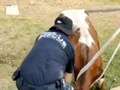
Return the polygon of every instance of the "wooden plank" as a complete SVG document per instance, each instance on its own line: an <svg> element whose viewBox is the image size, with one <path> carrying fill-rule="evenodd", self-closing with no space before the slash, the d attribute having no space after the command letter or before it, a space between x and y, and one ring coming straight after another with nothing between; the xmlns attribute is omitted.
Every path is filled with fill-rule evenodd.
<svg viewBox="0 0 120 90"><path fill-rule="evenodd" d="M17 5L10 5L6 6L6 15L11 15L15 16L19 15L19 10Z"/></svg>
<svg viewBox="0 0 120 90"><path fill-rule="evenodd" d="M120 90L120 86L116 86L118 87L115 87L109 90Z"/></svg>

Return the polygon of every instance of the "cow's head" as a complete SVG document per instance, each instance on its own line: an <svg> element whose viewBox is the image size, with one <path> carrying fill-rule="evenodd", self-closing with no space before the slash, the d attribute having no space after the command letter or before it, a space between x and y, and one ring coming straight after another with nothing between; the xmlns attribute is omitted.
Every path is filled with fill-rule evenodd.
<svg viewBox="0 0 120 90"><path fill-rule="evenodd" d="M84 11L86 10L80 9L81 10L74 9L76 10L66 10L62 12L61 13L57 19L56 18L55 25L62 30L67 34L71 36L69 37L71 42L72 42L75 47L77 43L78 45L78 42L86 44L88 47L91 46L94 41L91 36L89 32L89 24L87 18L88 20L88 14Z"/></svg>

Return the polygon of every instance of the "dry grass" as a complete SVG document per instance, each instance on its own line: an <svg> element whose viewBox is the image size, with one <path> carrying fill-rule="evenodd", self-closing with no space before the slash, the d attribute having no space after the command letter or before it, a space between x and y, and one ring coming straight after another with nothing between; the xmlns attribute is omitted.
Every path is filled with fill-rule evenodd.
<svg viewBox="0 0 120 90"><path fill-rule="evenodd" d="M118 6L120 5L119 0L110 0L113 2L109 2L109 0L99 0L95 1L97 0L29 0L19 0L19 3L18 3L20 11L20 16L16 17L5 16L5 12L4 11L5 5L12 3L16 3L16 0L11 0L11 2L7 2L6 4L6 0L0 0L0 86L0 90L16 90L15 86L11 79L11 76L16 67L20 65L21 62L27 54L31 48L34 42L34 41L38 34L48 29L53 23L54 19L59 13L61 11L65 9L78 8L83 8L88 9L93 8L102 8ZM120 24L120 12L115 12L117 13L108 13L90 14L92 23L94 24L98 32L101 43L101 45L106 42L106 41L119 26ZM106 76L108 83L109 87L110 86L113 79L115 78L118 80L113 84L112 88L114 86L120 85L120 73L118 69L116 69L120 64L120 57L118 54L115 59L107 73ZM110 49L110 47L109 47L103 56L105 62L108 60L118 41L119 41L119 37L113 44ZM6 84L6 87L3 85ZM35 2L30 2L33 1Z"/></svg>

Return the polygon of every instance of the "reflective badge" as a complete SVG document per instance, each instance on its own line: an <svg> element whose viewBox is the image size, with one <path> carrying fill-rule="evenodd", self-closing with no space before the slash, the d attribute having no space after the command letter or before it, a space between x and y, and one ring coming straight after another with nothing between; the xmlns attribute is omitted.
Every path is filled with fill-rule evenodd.
<svg viewBox="0 0 120 90"><path fill-rule="evenodd" d="M67 82L63 90L75 90L72 85L71 85L68 83Z"/></svg>
<svg viewBox="0 0 120 90"><path fill-rule="evenodd" d="M43 33L40 37L41 38L49 38L57 41L58 42L59 42L63 49L64 48L65 48L67 44L63 39L61 35L56 33L57 32L47 32Z"/></svg>

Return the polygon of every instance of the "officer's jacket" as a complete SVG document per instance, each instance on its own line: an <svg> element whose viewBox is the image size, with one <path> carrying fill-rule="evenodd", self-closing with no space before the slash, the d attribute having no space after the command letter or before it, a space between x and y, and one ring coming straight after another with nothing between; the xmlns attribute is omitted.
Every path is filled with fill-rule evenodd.
<svg viewBox="0 0 120 90"><path fill-rule="evenodd" d="M64 73L66 72L71 73L73 69L74 57L74 52L73 48L68 39L68 36L58 30L50 30L42 34L39 38L39 39L30 52L25 59L20 68L20 74L26 82L27 82L34 85L42 85L52 83L57 80L64 78Z"/></svg>

